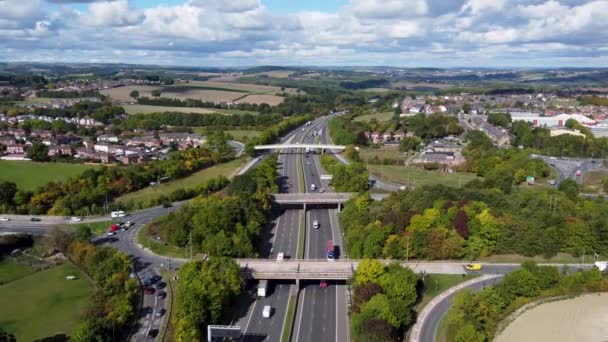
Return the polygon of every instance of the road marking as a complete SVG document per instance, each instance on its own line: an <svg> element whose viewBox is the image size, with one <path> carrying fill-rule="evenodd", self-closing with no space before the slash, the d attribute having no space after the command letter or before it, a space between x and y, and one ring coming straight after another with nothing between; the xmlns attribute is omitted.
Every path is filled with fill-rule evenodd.
<svg viewBox="0 0 608 342"><path fill-rule="evenodd" d="M301 302L299 313L300 311L298 323L298 328L296 332L296 335L295 342L298 342L299 340L299 333L301 329L302 318L303 312L303 308L305 301L306 288L302 290L302 304Z"/></svg>
<svg viewBox="0 0 608 342"><path fill-rule="evenodd" d="M305 213L305 220L304 224L305 234L306 248L305 255L305 259L307 259L309 258L310 246L310 242L311 238L309 235L307 238L307 235L312 234L309 233L308 226L307 222L310 222L310 211L307 210Z"/></svg>
<svg viewBox="0 0 608 342"><path fill-rule="evenodd" d="M258 300L256 300L255 299L254 304L246 324L245 329L243 335L241 339L241 341L243 341L246 335L251 319L253 316L255 312L255 308L257 304Z"/></svg>

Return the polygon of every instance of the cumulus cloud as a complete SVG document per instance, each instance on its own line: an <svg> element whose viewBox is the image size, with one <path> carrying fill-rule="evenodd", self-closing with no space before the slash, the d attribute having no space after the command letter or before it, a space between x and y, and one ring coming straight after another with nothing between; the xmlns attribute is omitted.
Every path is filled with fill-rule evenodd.
<svg viewBox="0 0 608 342"><path fill-rule="evenodd" d="M395 64L443 66L480 64L503 65L562 63L578 60L608 66L608 0L352 0L335 12L311 11L288 13L274 13L264 5L264 0L184 0L181 4L149 6L145 8L130 8L128 0L45 0L62 6L48 6L41 0L0 0L0 37L2 44L0 60L30 59L66 61L112 61L203 65L268 64ZM70 3L88 3L84 10Z"/></svg>

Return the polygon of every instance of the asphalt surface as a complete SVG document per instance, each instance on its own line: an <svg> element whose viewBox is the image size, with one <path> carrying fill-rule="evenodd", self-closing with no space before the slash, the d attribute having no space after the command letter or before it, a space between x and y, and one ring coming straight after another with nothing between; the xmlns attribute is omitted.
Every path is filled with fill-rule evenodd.
<svg viewBox="0 0 608 342"><path fill-rule="evenodd" d="M319 282L303 282L298 304L292 341L348 341L348 320L346 294L347 289L344 284L333 282L328 282L329 287L321 288ZM333 241L337 259L341 257L344 251L336 213L335 209L319 208L309 208L306 214L306 226L305 259L327 259L327 241ZM302 164L305 187L305 192L332 191L327 182L320 179L322 169L319 161L320 151L303 155ZM324 134L327 129L327 119L316 121L316 131L320 133L321 142L325 143ZM309 133L304 139L303 143L314 143L315 137ZM319 228L314 228L313 223L316 219ZM315 191L310 185L315 184Z"/></svg>
<svg viewBox="0 0 608 342"><path fill-rule="evenodd" d="M279 341L285 327L286 311L291 293L297 290L292 282L283 282L269 281L266 297L257 297L255 287L257 283L251 284L249 300L253 303L245 308L236 321L243 333L242 341ZM277 216L270 223L263 241L261 257L275 259L281 251L288 258L296 258L297 250L300 209L284 209L277 213L273 213ZM296 193L300 192L298 181L297 151L293 149L287 149L281 151L278 157L279 167L278 171L279 175L278 183L280 193ZM308 128L304 126L305 130L298 129L281 140L282 142L299 141ZM270 318L265 318L261 315L265 305L271 305L272 313Z"/></svg>

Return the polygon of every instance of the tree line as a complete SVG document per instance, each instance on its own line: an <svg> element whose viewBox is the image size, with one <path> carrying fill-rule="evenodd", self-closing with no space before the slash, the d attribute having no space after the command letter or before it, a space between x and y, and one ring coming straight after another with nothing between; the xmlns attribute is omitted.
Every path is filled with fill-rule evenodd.
<svg viewBox="0 0 608 342"><path fill-rule="evenodd" d="M66 90L36 90L36 96L42 98L72 98L95 97L100 98L103 96L96 90L83 90L79 91L75 90L70 91Z"/></svg>
<svg viewBox="0 0 608 342"><path fill-rule="evenodd" d="M453 304L447 315L447 323L452 335L451 340L455 342L488 341L492 340L500 322L516 310L526 304L542 298L576 295L587 292L608 291L608 279L602 276L597 268L567 274L559 271L557 267L551 266L539 266L532 262L524 262L521 268L506 275L502 282L492 287L485 287L481 292L473 293L469 290L459 292L454 299Z"/></svg>
<svg viewBox="0 0 608 342"><path fill-rule="evenodd" d="M340 216L341 225L344 231L344 240L351 258L428 259L462 259L473 260L495 254L518 254L528 256L542 256L549 258L561 252L576 256L586 253L608 254L608 205L606 201L573 196L566 191L550 189L533 189L522 188L509 193L472 181L460 189L441 185L420 187L414 190L395 193L382 201L372 201L366 193L347 202Z"/></svg>
<svg viewBox="0 0 608 342"><path fill-rule="evenodd" d="M358 162L353 162L347 165L341 163L333 157L326 154L321 157L321 163L324 169L332 175L331 185L337 192L360 192L368 190L369 186L369 175L364 165Z"/></svg>
<svg viewBox="0 0 608 342"><path fill-rule="evenodd" d="M410 269L397 264L383 265L380 261L367 259L360 262L353 278L354 292L350 314L352 335L353 341L370 342L399 341L408 327L414 322L415 317L414 306L418 301L419 293L418 289L421 278Z"/></svg>
<svg viewBox="0 0 608 342"><path fill-rule="evenodd" d="M267 127L279 123L283 118L277 114L262 114L258 115L246 114L240 114L228 115L217 113L210 113L202 115L197 113L165 112L142 114L131 115L120 123L124 129L132 130L136 128L150 130L157 130L165 126L198 127L203 127L216 126L225 128L234 127Z"/></svg>
<svg viewBox="0 0 608 342"><path fill-rule="evenodd" d="M242 103L230 104L211 101L204 101L197 99L187 99L183 100L175 98L168 98L162 97L158 98L138 97L137 102L143 105L163 106L174 107L210 108L219 109L233 109L247 111L253 111L265 114L271 114L271 106L266 103L259 104L251 103ZM159 97L160 93L158 93Z"/></svg>
<svg viewBox="0 0 608 342"><path fill-rule="evenodd" d="M156 221L152 227L164 241L176 246L182 247L191 246L193 250L211 256L244 257L253 257L257 256L259 240L270 211L270 194L277 192L276 178L277 163L276 158L266 158L253 170L244 175L237 176L224 194L219 193L199 196L190 201L186 206Z"/></svg>
<svg viewBox="0 0 608 342"><path fill-rule="evenodd" d="M114 336L119 334L136 312L138 294L140 290L138 280L129 276L131 272L131 261L129 256L112 247L99 247L89 243L92 232L77 235L73 231L54 228L48 239L53 247L63 252L75 264L91 278L95 285L95 290L91 296L91 300L84 313L80 324L71 334L70 339L76 341L110 341Z"/></svg>
<svg viewBox="0 0 608 342"><path fill-rule="evenodd" d="M214 151L220 146L216 144L213 148L210 145L172 152L167 160L158 160L143 164L125 166L93 168L85 171L78 177L74 177L62 182L50 182L34 191L18 189L15 183L6 181L0 183L0 188L3 192L0 196L0 210L7 213L65 215L63 216L100 214L104 212L105 203L109 204L106 209L121 208L110 202L115 198L123 194L141 189L147 186L152 182L158 182L160 178L167 177L173 180L177 178L184 177L202 169L233 158L235 152L230 149L231 153L224 155L217 155ZM209 187L215 189L224 184L226 180L222 180Z"/></svg>
<svg viewBox="0 0 608 342"><path fill-rule="evenodd" d="M65 108L44 108L40 107L29 109L24 107L6 106L1 106L0 111L4 112L9 116L15 116L28 114L53 117L82 118L89 117L97 121L107 124L111 123L115 119L122 117L126 114L123 107L119 106L115 106L108 102L96 102L85 101L79 102Z"/></svg>
<svg viewBox="0 0 608 342"><path fill-rule="evenodd" d="M254 155L255 151L254 146L259 145L270 144L275 142L283 135L301 125L313 119L313 116L309 115L300 115L284 119L275 125L268 128L261 132L261 134L255 137L248 142L245 147L245 152L250 155Z"/></svg>

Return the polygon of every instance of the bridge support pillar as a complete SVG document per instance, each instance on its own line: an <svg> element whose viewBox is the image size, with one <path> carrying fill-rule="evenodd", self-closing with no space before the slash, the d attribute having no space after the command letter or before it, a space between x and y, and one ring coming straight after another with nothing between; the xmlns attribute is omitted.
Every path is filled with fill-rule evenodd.
<svg viewBox="0 0 608 342"><path fill-rule="evenodd" d="M307 206L305 202L303 205L304 214L306 215Z"/></svg>
<svg viewBox="0 0 608 342"><path fill-rule="evenodd" d="M341 203L338 203L338 212L341 212Z"/></svg>
<svg viewBox="0 0 608 342"><path fill-rule="evenodd" d="M298 278L296 278L296 285L299 290L300 288L300 279Z"/></svg>

